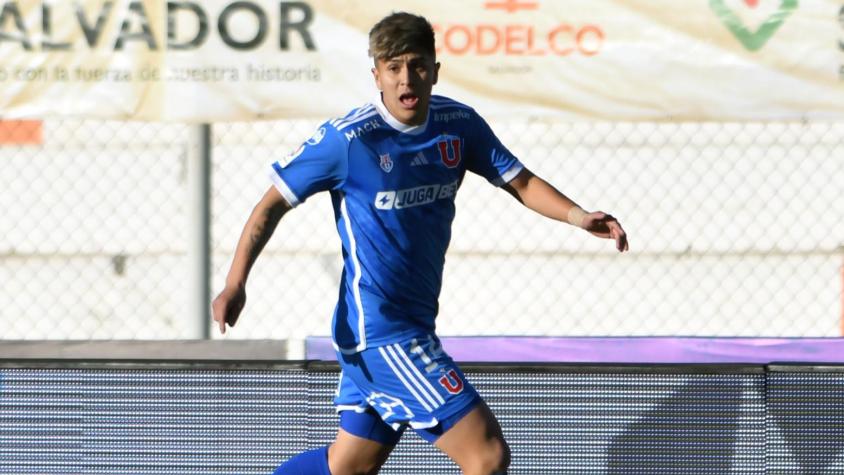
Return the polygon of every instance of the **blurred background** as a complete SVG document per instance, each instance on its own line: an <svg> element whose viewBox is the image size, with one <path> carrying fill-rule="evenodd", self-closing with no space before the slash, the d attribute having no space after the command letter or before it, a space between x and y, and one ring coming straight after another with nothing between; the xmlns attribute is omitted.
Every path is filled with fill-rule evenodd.
<svg viewBox="0 0 844 475"><path fill-rule="evenodd" d="M458 194L453 239L447 258L438 328L442 335L686 335L703 336L834 337L842 335L844 271L844 122L737 123L571 122L535 119L491 120L492 128L523 162L586 208L615 214L629 233L631 252L619 255L608 242L531 213L502 191L470 173ZM5 143L0 148L0 320L4 339L173 339L214 338L205 309L194 315L186 311L195 299L195 228L197 223L190 164L196 126L140 121L52 120L4 123ZM327 335L341 269L340 249L328 196L316 196L286 216L255 267L248 288L249 301L240 322L225 338L302 339L310 335ZM221 289L239 234L252 208L269 185L268 164L298 147L320 123L311 119L217 124L210 127L209 200L209 274L199 278L214 295Z"/></svg>

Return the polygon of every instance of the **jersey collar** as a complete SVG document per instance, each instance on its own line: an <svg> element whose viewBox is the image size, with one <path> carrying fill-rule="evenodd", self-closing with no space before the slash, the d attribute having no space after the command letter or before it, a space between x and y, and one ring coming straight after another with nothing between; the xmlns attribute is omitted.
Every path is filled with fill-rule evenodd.
<svg viewBox="0 0 844 475"><path fill-rule="evenodd" d="M413 135L418 135L424 133L427 128L428 122L430 119L430 106L428 115L424 124L411 126L401 122L392 115L387 109L382 100L380 90L373 101L373 102L379 114L386 123L397 131Z"/></svg>

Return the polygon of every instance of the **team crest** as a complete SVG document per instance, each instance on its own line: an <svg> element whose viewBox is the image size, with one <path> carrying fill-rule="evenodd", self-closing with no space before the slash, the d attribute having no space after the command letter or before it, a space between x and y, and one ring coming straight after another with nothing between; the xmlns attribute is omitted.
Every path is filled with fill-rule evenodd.
<svg viewBox="0 0 844 475"><path fill-rule="evenodd" d="M439 383L451 394L458 394L463 391L464 385L462 380L454 369L449 369L446 374L439 378Z"/></svg>
<svg viewBox="0 0 844 475"><path fill-rule="evenodd" d="M394 163L391 158L388 152L387 154L380 155L380 167L384 172L389 173L393 169Z"/></svg>
<svg viewBox="0 0 844 475"><path fill-rule="evenodd" d="M454 168L460 163L461 157L461 142L460 138L451 138L453 139L438 142L437 144L441 159L444 165L449 168Z"/></svg>

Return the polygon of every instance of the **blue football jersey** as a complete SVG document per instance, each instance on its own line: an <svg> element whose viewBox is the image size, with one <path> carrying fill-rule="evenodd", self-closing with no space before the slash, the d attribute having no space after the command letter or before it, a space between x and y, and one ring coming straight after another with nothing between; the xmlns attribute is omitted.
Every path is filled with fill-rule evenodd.
<svg viewBox="0 0 844 475"><path fill-rule="evenodd" d="M322 124L314 135L293 153L271 164L270 175L275 186L293 207L319 191L330 191L337 229L341 240L344 266L332 330L335 347L345 354L358 352L370 346L379 346L415 335L428 334L434 331L446 251L450 241L452 221L455 215L455 195L467 170L482 176L498 187L513 179L524 168L517 158L502 145L486 122L470 107L442 96L432 96L427 122L418 126L403 125L388 112L379 95L374 101L342 117Z"/></svg>

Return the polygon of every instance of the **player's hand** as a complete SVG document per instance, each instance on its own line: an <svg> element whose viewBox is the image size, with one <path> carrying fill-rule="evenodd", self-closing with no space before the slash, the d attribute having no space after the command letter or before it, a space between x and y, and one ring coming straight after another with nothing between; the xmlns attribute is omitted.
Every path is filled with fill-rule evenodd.
<svg viewBox="0 0 844 475"><path fill-rule="evenodd" d="M225 334L226 330L226 325L234 326L246 302L246 294L245 289L241 286L228 286L212 301L212 313L213 319L218 325L221 334Z"/></svg>
<svg viewBox="0 0 844 475"><path fill-rule="evenodd" d="M583 220L582 227L594 235L606 239L611 239L615 240L617 250L621 252L627 251L629 247L626 233L623 229L618 221L613 216L599 211L586 214Z"/></svg>

